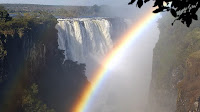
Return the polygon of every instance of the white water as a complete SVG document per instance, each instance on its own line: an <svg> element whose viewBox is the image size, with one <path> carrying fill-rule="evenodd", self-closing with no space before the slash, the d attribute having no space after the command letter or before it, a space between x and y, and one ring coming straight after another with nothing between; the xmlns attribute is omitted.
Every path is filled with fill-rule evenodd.
<svg viewBox="0 0 200 112"><path fill-rule="evenodd" d="M149 27L150 31L146 30L137 41L130 46L127 51L122 58L124 59L119 59L118 65L110 71L108 77L104 78L104 82L93 97L86 112L146 112L145 107L147 105L149 85L150 84L152 63L153 49L157 40L159 33L155 21ZM126 30L124 24L127 24L127 22L120 20L116 20L114 21L107 18L81 18L77 19L59 19L56 27L58 30L58 36L59 48L65 50L65 55L66 59L70 59L76 61L80 63L86 63L86 69L89 70L87 77L90 77L90 70L92 71L96 69L97 66L94 64L100 64L101 60L108 51L114 46L115 40L122 33Z"/></svg>
<svg viewBox="0 0 200 112"><path fill-rule="evenodd" d="M90 79L90 75L93 71L98 65L103 57L113 46L114 41L115 39L113 38L117 38L116 34L121 34L118 32L122 32L126 30L125 25L126 27L126 22L121 19L118 20L119 27L118 25L116 28L116 23L114 28L112 21L113 20L108 20L111 18L74 18L72 19L58 19L58 25L57 23L56 28L58 31L58 39L59 49L60 49L64 50L65 58L65 59L69 59L74 61L78 61L80 63L85 63L86 65L86 72L89 79Z"/></svg>

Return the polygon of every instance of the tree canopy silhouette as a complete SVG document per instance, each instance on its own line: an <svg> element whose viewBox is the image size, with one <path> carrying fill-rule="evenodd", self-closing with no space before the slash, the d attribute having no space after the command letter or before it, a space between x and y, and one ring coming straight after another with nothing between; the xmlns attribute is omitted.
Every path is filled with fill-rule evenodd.
<svg viewBox="0 0 200 112"><path fill-rule="evenodd" d="M186 24L188 28L192 22L192 20L198 20L197 12L200 6L200 1L198 0L154 0L154 4L153 7L157 7L153 12L155 13L166 12L166 11L171 13L172 16L176 18L172 24L177 20L180 20L183 24L187 23ZM136 6L140 8L144 5L143 4L148 2L151 0L132 0L128 3L129 5L134 3L137 2L136 5Z"/></svg>
<svg viewBox="0 0 200 112"><path fill-rule="evenodd" d="M11 20L12 19L6 9L2 6L0 6L0 22L6 22Z"/></svg>

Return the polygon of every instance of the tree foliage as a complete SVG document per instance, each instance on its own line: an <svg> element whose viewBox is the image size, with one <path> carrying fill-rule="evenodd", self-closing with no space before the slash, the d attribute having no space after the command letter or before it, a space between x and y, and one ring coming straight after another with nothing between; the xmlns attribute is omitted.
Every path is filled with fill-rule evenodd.
<svg viewBox="0 0 200 112"><path fill-rule="evenodd" d="M0 6L0 22L6 22L11 20L13 18L10 17L8 12L7 12L3 6Z"/></svg>
<svg viewBox="0 0 200 112"><path fill-rule="evenodd" d="M27 12L23 14L19 12L17 16L14 17L9 21L0 22L0 89L0 112L51 112L55 111L62 112L66 111L69 112L74 102L79 95L81 90L85 85L89 83L85 75L85 64L79 64L70 60L64 60L65 56L64 57L63 51L58 49L57 36L57 31L55 28L57 21L55 17L50 14L46 12L37 10L38 11ZM15 87L12 86L14 81L16 83ZM12 94L8 93L11 89ZM20 78L14 78L20 76ZM55 110L49 109L51 108Z"/></svg>
<svg viewBox="0 0 200 112"><path fill-rule="evenodd" d="M34 83L35 84L32 84L30 88L25 90L24 91L24 95L22 97L22 111L27 112L56 112L52 109L49 109L46 104L43 104L42 101L37 98L38 92L38 85Z"/></svg>
<svg viewBox="0 0 200 112"><path fill-rule="evenodd" d="M51 26L52 23L56 23L57 21L54 17L54 16L46 12L42 11L37 11L29 13L25 13L22 17L22 14L19 13L15 18L9 19L7 18L10 18L9 15L5 9L5 11L0 9L0 13L3 12L4 12L3 15L8 15L8 17L6 16L0 16L0 34L9 35L15 35L13 34L17 33L22 37L25 31L27 31L31 29L31 27L33 27L39 24L45 24L49 26ZM5 19L6 18L8 19Z"/></svg>
<svg viewBox="0 0 200 112"><path fill-rule="evenodd" d="M187 23L186 24L188 28L192 22L192 20L198 20L198 18L197 14L196 14L200 6L200 1L198 0L155 0L153 7L158 7L152 12L157 13L163 12L165 11L170 12L173 17L175 17L175 20L173 21L180 20L183 24ZM137 6L137 7L141 8L143 5L143 4L148 2L151 0L137 0ZM129 5L134 3L135 1L136 3L136 0L131 0L129 3ZM174 21L172 24L173 25Z"/></svg>

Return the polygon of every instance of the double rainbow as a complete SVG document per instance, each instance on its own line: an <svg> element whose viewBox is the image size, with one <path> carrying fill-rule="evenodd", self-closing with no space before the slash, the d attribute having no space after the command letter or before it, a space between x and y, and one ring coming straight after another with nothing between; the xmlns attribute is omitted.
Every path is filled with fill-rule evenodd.
<svg viewBox="0 0 200 112"><path fill-rule="evenodd" d="M159 16L157 15L152 13L152 10L149 11L149 12L128 30L117 43L115 47L112 50L105 58L103 61L103 66L102 66L95 72L94 76L91 81L92 82L92 86L90 85L86 85L86 86L82 92L81 96L82 95L72 108L72 112L87 112L87 108L89 107L89 104L93 95L97 92L99 87L100 87L103 82L105 77L106 77L107 73L108 70L113 67L114 64L112 63L116 63L117 59L121 56L128 46L134 42L143 32L146 27L154 20Z"/></svg>

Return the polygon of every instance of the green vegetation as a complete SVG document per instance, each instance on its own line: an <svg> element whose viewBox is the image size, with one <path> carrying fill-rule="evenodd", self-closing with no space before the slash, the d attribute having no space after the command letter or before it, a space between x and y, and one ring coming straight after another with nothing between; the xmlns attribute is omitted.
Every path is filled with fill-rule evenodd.
<svg viewBox="0 0 200 112"><path fill-rule="evenodd" d="M155 69L156 72L160 72L157 74L159 78L159 79L155 81L158 82L160 87L158 88L162 88L163 82L164 80L169 79L170 81L171 77L170 75L173 70L173 68L180 66L184 67L186 58L192 53L200 49L199 33L199 29L198 24L200 24L200 22L196 22L189 28L188 28L180 23L178 22L173 26L172 27L169 23L168 25L168 21L173 21L173 18L168 15L163 15L166 16L159 20L159 29L161 34L159 38L159 40L154 49L155 59L154 57L155 62L157 59L159 62L160 63L156 62L157 65L155 66L159 66L159 70L157 69ZM166 84L163 85L167 86L168 85L169 86L165 88L169 88L170 87L170 83Z"/></svg>
<svg viewBox="0 0 200 112"><path fill-rule="evenodd" d="M41 11L38 12L28 13L23 14L25 15L23 16L19 14L14 18L12 20L6 21L0 23L0 34L8 35L12 35L12 36L16 33L17 33L22 37L24 33L25 32L29 30L34 26L32 25L42 24L46 24L51 25L52 21L54 23L56 23L56 19L51 14Z"/></svg>
<svg viewBox="0 0 200 112"><path fill-rule="evenodd" d="M0 60L3 60L4 58L7 54L7 52L3 45L5 43L4 40L2 41L0 41Z"/></svg>
<svg viewBox="0 0 200 112"><path fill-rule="evenodd" d="M10 17L8 12L6 11L4 7L0 6L0 23L0 27L2 30L4 25L1 25L1 24L5 24L6 22L11 21L12 18ZM7 55L7 51L5 50L4 45L6 43L6 39L4 39L1 35L0 42L0 60L3 60L6 55ZM0 77L0 81L1 83L1 79Z"/></svg>
<svg viewBox="0 0 200 112"><path fill-rule="evenodd" d="M9 15L6 9L2 6L0 6L0 22L6 22L11 20L12 19Z"/></svg>
<svg viewBox="0 0 200 112"><path fill-rule="evenodd" d="M31 13L25 13L23 17L21 14L16 15L18 16L14 18L12 18L10 17L8 12L6 11L4 7L0 6L0 40L0 59L2 59L6 56L7 52L5 49L4 44L6 44L6 39L3 35L7 36L8 35L15 36L13 35L18 34L21 38L24 34L24 32L27 32L33 28L33 27L38 25L39 24L47 24L49 26L56 23L57 22L55 18L50 14L46 12L42 11L35 12Z"/></svg>
<svg viewBox="0 0 200 112"><path fill-rule="evenodd" d="M62 6L46 5L42 5L24 4L1 4L7 9L9 13L14 14L20 13L22 14L35 12L42 11L47 12L51 14L56 17L66 18L67 17L85 17L102 16L109 16L110 13L111 15L111 8L107 6L104 5L100 6L96 5L92 6Z"/></svg>
<svg viewBox="0 0 200 112"><path fill-rule="evenodd" d="M193 53L188 57L191 58L200 59L200 51L198 51ZM200 35L199 34L199 36L200 36Z"/></svg>
<svg viewBox="0 0 200 112"><path fill-rule="evenodd" d="M200 51L196 51L196 52L190 54L186 61L185 74L183 79L179 82L177 86L178 90L177 107L177 112L190 111L195 111L196 109L194 103L199 100L200 90L200 81L199 83L200 77Z"/></svg>
<svg viewBox="0 0 200 112"><path fill-rule="evenodd" d="M22 37L25 38L25 33L33 31L32 30L32 29L40 25L44 24L48 27L53 26L57 23L56 19L52 15L42 11L22 15L18 14L15 18L11 18L9 14L5 9L4 7L0 6L0 87L1 87L0 91L1 91L0 95L0 99L2 99L3 95L4 87L3 85L7 82L6 81L10 80L11 74L9 74L8 66L11 64L9 60L10 60L8 55L12 53L8 49L12 46L9 41L12 40L21 39L22 42ZM35 84L31 85L31 89L26 88L26 86L21 100L22 100L21 110L25 111L26 112L45 112L43 111L49 112L53 112L53 110L48 109L47 105L42 103L42 101L37 98L38 90L37 86L38 85ZM18 59L17 55L20 55L20 53L18 54L13 54L15 55L15 59ZM14 42L16 43L12 43L13 45L18 44L19 41ZM19 107L20 109L19 104L15 104ZM20 95L16 95L17 98ZM0 108L2 106L1 102Z"/></svg>
<svg viewBox="0 0 200 112"><path fill-rule="evenodd" d="M38 85L36 85L35 83L31 85L31 87L25 90L24 91L24 95L22 97L22 108L23 110L21 111L28 112L55 112L55 110L51 109L48 108L47 105L42 103L42 101L37 98L38 92Z"/></svg>
<svg viewBox="0 0 200 112"><path fill-rule="evenodd" d="M160 111L164 112L175 111L177 110L179 112L188 111L188 109L183 109L187 106L184 106L189 99L184 99L183 97L189 96L193 96L191 102L187 104L193 105L194 102L193 102L196 96L192 93L192 88L196 88L195 91L199 91L197 90L199 89L194 86L198 85L194 79L193 81L195 84L189 81L184 81L186 76L192 73L193 72L189 73L187 71L187 63L188 57L191 57L193 53L199 51L200 49L200 26L199 28L200 21L193 22L193 24L188 28L180 22L177 21L172 27L169 23L169 21L173 21L173 16L172 18L169 14L165 14L159 21L159 26L160 34L158 42L155 47L154 49L153 64L152 76L151 91L151 95L155 97L150 100L153 101L153 99L155 103L154 108L159 107ZM177 96L180 96L181 93L181 97L182 98L178 97L177 104L176 103ZM188 93L186 92L182 92L180 91L184 91L184 89L187 89ZM187 100L184 104L183 103L184 100ZM183 110L180 111L181 107ZM183 94L186 93L188 94Z"/></svg>
<svg viewBox="0 0 200 112"><path fill-rule="evenodd" d="M11 18L9 14L6 9L2 6L0 6L0 69L0 83L4 81L2 80L6 77L5 74L5 61L4 59L7 55L7 51L5 45L6 47L7 41L7 36L10 35L14 37L15 35L19 35L19 37L23 37L25 32L27 32L31 31L32 28L36 27L36 26L41 24L45 24L48 26L54 25L57 22L55 18L50 14L46 12L42 11L34 12L30 13L26 13L22 16L23 15L19 14L14 18Z"/></svg>
<svg viewBox="0 0 200 112"><path fill-rule="evenodd" d="M77 99L80 94L80 92L85 85L85 84L89 84L85 75L85 64L79 64L70 60L64 60L64 56L63 51L58 49L57 35L57 31L55 28L57 21L53 15L48 13L44 11L35 11L31 12L21 13L11 19L4 21L0 23L0 90L0 111L3 112L54 112L54 110L58 112L66 111L70 111L73 104ZM3 9L4 15L8 15L4 17L10 18L9 14Z"/></svg>

